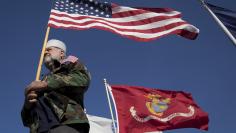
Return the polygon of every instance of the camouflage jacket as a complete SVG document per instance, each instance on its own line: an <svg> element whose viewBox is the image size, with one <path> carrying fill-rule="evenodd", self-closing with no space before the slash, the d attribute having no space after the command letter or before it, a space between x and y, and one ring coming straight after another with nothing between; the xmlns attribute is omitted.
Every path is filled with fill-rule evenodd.
<svg viewBox="0 0 236 133"><path fill-rule="evenodd" d="M43 92L43 96L47 99L50 104L52 110L56 115L58 119L61 124L71 124L84 123L88 123L88 120L85 113L84 112L84 106L83 101L85 92L88 88L90 80L90 75L85 66L79 62L77 58L72 56L70 56L62 62L61 67L54 72L45 76L44 80L48 83L48 87L46 92ZM33 118L30 114L30 110L27 110L24 106L21 113L21 115L24 126L26 126L30 128L30 133L37 133L38 125L38 120L37 116L33 116Z"/></svg>

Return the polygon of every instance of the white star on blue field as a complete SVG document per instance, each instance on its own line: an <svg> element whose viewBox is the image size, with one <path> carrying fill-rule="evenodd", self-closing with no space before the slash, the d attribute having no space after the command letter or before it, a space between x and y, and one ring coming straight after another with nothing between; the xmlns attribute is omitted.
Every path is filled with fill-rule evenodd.
<svg viewBox="0 0 236 133"><path fill-rule="evenodd" d="M54 4L53 9L60 11L65 12L72 14L90 15L100 17L110 17L112 13L111 12L111 5L106 2L103 2L99 3L96 1L91 0L87 1L85 0L70 0L72 1L66 0L55 0Z"/></svg>

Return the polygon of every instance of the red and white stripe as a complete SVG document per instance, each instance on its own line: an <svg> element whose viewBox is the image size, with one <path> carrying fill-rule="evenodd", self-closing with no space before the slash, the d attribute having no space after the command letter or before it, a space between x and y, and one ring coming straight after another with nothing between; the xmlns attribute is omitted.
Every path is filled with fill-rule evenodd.
<svg viewBox="0 0 236 133"><path fill-rule="evenodd" d="M94 28L111 31L111 32L116 33L128 38L133 39L140 41L149 41L170 34L177 34L181 36L185 37L189 39L195 39L199 32L199 29L189 24L185 21L181 19L181 13L173 10L161 8L157 9L150 8L142 9L113 5L112 8L112 18L106 18L86 15L76 14L71 14L52 9L51 12L48 24L51 27L58 28L73 29L82 30L92 28Z"/></svg>

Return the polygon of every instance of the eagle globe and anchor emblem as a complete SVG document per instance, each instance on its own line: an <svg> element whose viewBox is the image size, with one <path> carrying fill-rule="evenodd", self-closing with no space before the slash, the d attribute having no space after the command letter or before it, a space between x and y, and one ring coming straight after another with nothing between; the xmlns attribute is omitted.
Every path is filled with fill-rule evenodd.
<svg viewBox="0 0 236 133"><path fill-rule="evenodd" d="M171 100L170 98L164 98L157 94L149 94L146 96L145 97L149 99L149 100L151 100L146 102L146 106L151 113L158 116L162 116L164 111L166 111L168 108L168 104L170 104Z"/></svg>
<svg viewBox="0 0 236 133"><path fill-rule="evenodd" d="M193 116L195 111L193 107L190 105L188 108L189 112L187 113L176 112L172 114L168 115L168 116L163 118L163 115L166 110L168 110L169 106L171 103L171 98L166 98L158 94L148 94L144 96L146 99L146 106L148 110L152 115L149 115L143 118L138 116L137 113L137 112L134 107L135 106L131 106L130 109L131 116L137 121L140 122L146 122L153 119L156 120L163 122L165 122L169 121L174 118L180 116L185 117L189 117Z"/></svg>

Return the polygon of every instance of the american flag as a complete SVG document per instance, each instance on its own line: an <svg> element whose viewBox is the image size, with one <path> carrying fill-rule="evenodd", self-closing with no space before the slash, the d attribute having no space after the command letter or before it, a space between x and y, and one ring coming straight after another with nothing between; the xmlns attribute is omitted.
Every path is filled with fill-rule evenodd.
<svg viewBox="0 0 236 133"><path fill-rule="evenodd" d="M133 39L139 41L150 41L163 36L170 34L176 34L184 37L190 39L195 39L199 33L199 29L181 19L181 13L168 8L134 8L116 5L116 4L104 2L100 2L92 0L55 0L49 19L48 26L55 28L74 29L78 30L82 30L91 28L95 28L112 32L128 38Z"/></svg>

